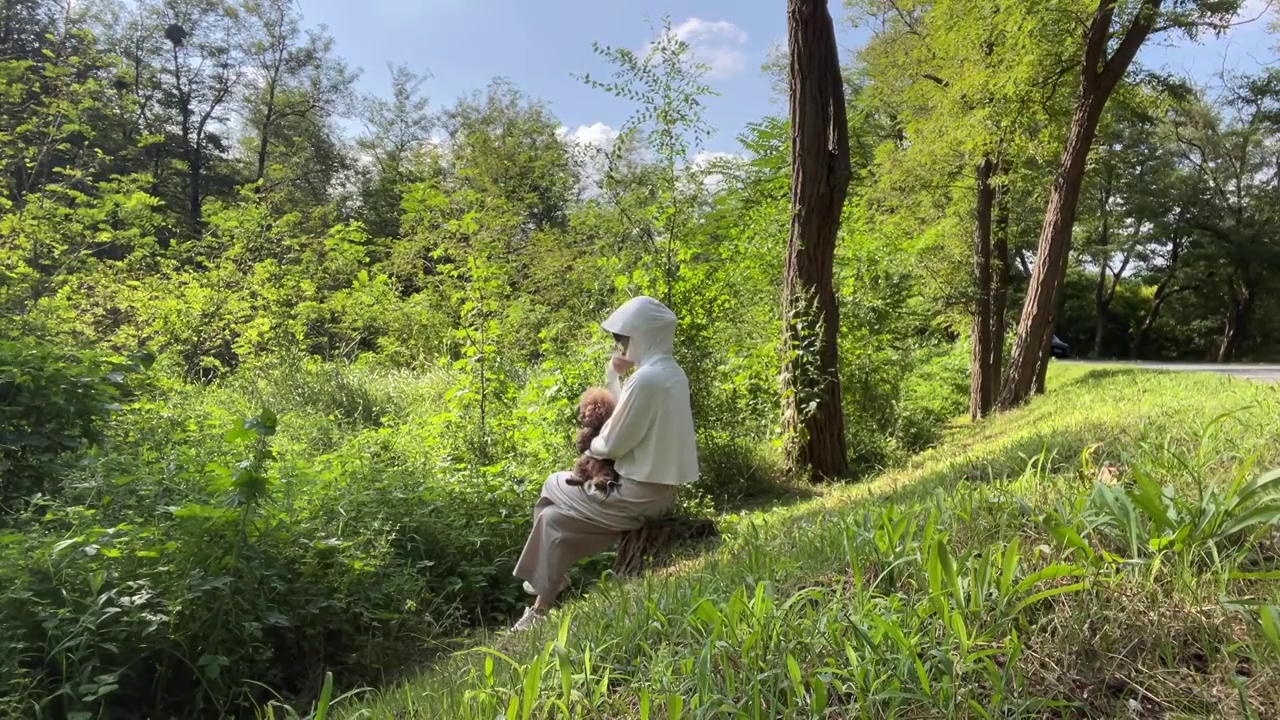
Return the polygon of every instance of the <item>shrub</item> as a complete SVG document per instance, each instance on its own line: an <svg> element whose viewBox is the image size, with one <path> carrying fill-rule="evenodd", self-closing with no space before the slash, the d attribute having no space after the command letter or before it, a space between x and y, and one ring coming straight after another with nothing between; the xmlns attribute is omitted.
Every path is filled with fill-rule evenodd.
<svg viewBox="0 0 1280 720"><path fill-rule="evenodd" d="M62 465L69 458L101 440L101 425L117 408L126 372L138 368L137 364L110 363L102 354L65 352L45 342L0 340L0 479L0 503L7 506L34 493L48 493L55 490ZM138 361L149 364L150 360L140 356Z"/></svg>

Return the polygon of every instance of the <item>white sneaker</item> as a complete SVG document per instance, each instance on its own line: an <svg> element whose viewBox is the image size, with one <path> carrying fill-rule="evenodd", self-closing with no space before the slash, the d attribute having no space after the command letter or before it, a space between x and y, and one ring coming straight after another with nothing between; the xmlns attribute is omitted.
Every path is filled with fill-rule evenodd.
<svg viewBox="0 0 1280 720"><path fill-rule="evenodd" d="M522 587L526 594L533 596L537 596L537 592L528 581L524 581ZM569 579L566 577L561 584L559 592L562 592L569 587Z"/></svg>
<svg viewBox="0 0 1280 720"><path fill-rule="evenodd" d="M530 629L546 618L546 613L537 611L532 607L528 607L525 611L521 618L515 622L511 628L511 632L522 632Z"/></svg>

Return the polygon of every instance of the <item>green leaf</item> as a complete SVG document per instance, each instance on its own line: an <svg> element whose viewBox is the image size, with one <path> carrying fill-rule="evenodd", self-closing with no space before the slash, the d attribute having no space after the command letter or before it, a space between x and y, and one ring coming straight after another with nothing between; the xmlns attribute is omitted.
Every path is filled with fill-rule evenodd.
<svg viewBox="0 0 1280 720"><path fill-rule="evenodd" d="M1025 609L1043 600L1060 595L1076 592L1085 589L1090 586L1088 582L1081 582L1070 585L1051 588L1028 597L1021 601L1012 611L1012 615L1017 616Z"/></svg>
<svg viewBox="0 0 1280 720"><path fill-rule="evenodd" d="M803 677L799 664L789 652L786 656L786 662L788 674L793 685L798 691L803 689Z"/></svg>
<svg viewBox="0 0 1280 720"><path fill-rule="evenodd" d="M1015 588L1015 593L1020 595L1028 591L1036 585L1042 582L1056 580L1068 577L1076 577L1084 574L1084 569L1074 565L1058 563L1046 567L1026 577Z"/></svg>
<svg viewBox="0 0 1280 720"><path fill-rule="evenodd" d="M940 537L937 541L937 551L941 567L949 589L955 601L956 607L963 607L963 591L959 581L955 563L944 538Z"/></svg>
<svg viewBox="0 0 1280 720"><path fill-rule="evenodd" d="M1225 524L1215 535L1215 539L1227 539L1239 532L1247 530L1255 530L1265 526L1272 526L1280 523L1280 505L1267 504L1253 509Z"/></svg>

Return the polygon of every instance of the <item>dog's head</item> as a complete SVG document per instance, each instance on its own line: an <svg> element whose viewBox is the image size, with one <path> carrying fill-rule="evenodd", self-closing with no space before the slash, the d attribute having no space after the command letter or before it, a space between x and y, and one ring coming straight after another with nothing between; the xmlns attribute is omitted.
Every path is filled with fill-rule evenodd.
<svg viewBox="0 0 1280 720"><path fill-rule="evenodd" d="M615 407L615 402L613 396L606 388L590 388L583 393L579 400L578 407L578 421L581 426L599 431L611 415Z"/></svg>

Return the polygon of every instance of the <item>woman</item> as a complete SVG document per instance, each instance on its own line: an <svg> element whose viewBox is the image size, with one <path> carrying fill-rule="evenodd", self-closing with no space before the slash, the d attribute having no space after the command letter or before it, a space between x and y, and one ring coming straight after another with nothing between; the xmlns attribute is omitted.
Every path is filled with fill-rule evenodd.
<svg viewBox="0 0 1280 720"><path fill-rule="evenodd" d="M597 458L614 460L621 483L607 498L598 498L565 483L572 473L553 473L545 482L534 509L533 528L513 574L524 581L525 590L537 598L512 629L525 630L547 615L558 594L568 585L567 572L580 559L601 552L620 539L621 535L669 511L675 502L677 487L696 481L699 473L688 380L672 355L677 317L653 297L636 297L621 306L601 326L613 335L621 349L606 367L607 386L617 400L615 412L592 443L589 452Z"/></svg>

